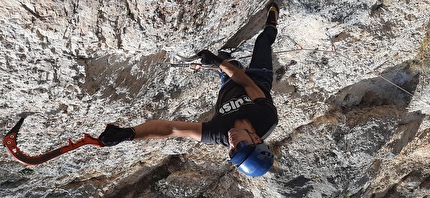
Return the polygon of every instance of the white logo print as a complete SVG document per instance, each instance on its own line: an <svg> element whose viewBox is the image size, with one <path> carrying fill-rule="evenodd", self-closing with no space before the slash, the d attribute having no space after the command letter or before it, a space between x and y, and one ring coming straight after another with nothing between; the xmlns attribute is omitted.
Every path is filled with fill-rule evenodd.
<svg viewBox="0 0 430 198"><path fill-rule="evenodd" d="M221 105L220 110L219 108L219 113L223 115L229 114L238 110L244 103L248 103L252 102L250 98L247 96L245 95L240 98L233 98Z"/></svg>

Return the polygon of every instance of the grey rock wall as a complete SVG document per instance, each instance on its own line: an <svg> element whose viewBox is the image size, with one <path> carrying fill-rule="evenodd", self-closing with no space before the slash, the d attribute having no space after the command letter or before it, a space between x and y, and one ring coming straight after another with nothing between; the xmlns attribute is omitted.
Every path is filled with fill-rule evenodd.
<svg viewBox="0 0 430 198"><path fill-rule="evenodd" d="M259 178L250 178L243 175L227 162L227 148L215 145L204 145L186 138L125 142L111 148L83 147L37 166L25 166L14 160L4 148L0 153L0 196L7 197L425 197L430 194L430 121L429 63L430 51L430 2L414 0L403 1L377 0L354 1L348 0L332 1L278 0L281 10L277 39L273 47L274 65L278 75L273 85L273 96L280 118L280 124L266 141L274 147L276 152L276 164L270 172ZM122 126L133 126L151 119L162 119L188 121L205 121L210 119L219 84L216 72L205 70L194 73L186 68L169 68L166 63L177 62L170 52L189 56L202 49L238 48L235 54L244 65L248 63L254 41L264 22L268 1L88 1L84 0L46 1L12 1L0 1L0 134L5 134L18 120L20 115L29 115L22 128L18 140L19 148L28 155L36 155L66 145L68 138L76 142L85 132L97 138L107 123L116 123Z"/></svg>

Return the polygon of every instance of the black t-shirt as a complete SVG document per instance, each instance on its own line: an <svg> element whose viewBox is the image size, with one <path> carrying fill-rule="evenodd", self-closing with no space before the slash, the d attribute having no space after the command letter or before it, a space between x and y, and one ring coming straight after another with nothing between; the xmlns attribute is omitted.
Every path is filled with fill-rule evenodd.
<svg viewBox="0 0 430 198"><path fill-rule="evenodd" d="M233 127L235 119L248 119L256 131L257 135L264 140L274 129L278 121L277 111L275 106L273 105L273 101L270 95L270 91L263 83L255 82L265 94L267 98L258 98L253 101L247 95L243 87L231 80L226 83L222 90L220 90L218 99L215 108L215 114L211 120L202 124L202 137L201 141L204 143L213 144L220 144L225 146L229 146L228 137L228 131Z"/></svg>

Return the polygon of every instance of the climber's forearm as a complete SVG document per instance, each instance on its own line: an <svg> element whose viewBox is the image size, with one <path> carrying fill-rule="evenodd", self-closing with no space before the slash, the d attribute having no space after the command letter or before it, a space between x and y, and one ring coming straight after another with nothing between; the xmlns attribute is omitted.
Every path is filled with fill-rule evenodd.
<svg viewBox="0 0 430 198"><path fill-rule="evenodd" d="M136 134L135 139L161 138L172 137L190 137L198 141L202 140L201 139L202 127L202 123L182 122L178 121L156 120L151 120L132 128L134 128Z"/></svg>
<svg viewBox="0 0 430 198"><path fill-rule="evenodd" d="M265 94L264 93L253 81L253 80L246 75L245 72L239 69L227 61L225 60L219 65L220 69L228 75L233 81L242 86L245 90L248 96L253 100L257 98L265 98Z"/></svg>

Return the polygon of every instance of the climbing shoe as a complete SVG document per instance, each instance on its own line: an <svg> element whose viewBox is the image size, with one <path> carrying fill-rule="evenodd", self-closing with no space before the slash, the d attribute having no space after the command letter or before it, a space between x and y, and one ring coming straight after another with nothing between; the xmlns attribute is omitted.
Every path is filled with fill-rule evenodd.
<svg viewBox="0 0 430 198"><path fill-rule="evenodd" d="M123 141L128 140L133 140L136 134L135 133L133 128L121 128L112 124L108 124L106 128L102 134L101 133L98 139L102 142L104 146L113 146L118 144Z"/></svg>
<svg viewBox="0 0 430 198"><path fill-rule="evenodd" d="M267 18L266 25L271 25L275 26L279 23L277 23L279 16L279 8L277 4L275 3L271 3L269 6L268 16Z"/></svg>

